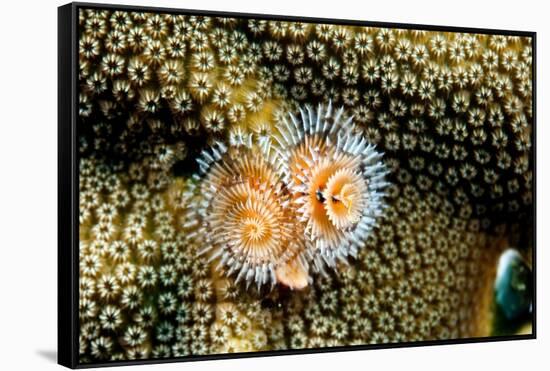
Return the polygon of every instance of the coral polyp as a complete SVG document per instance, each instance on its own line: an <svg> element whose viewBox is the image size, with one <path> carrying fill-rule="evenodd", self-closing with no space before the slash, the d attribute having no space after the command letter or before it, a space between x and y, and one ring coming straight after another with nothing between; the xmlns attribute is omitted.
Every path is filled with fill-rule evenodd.
<svg viewBox="0 0 550 371"><path fill-rule="evenodd" d="M388 183L384 180L389 171L381 160L382 156L353 123L353 117L344 118L344 107L334 111L330 102L328 106L319 105L316 111L310 107L301 108L299 118L292 114L280 119L274 135L273 148L269 149L272 161L278 168L289 187L300 222L304 223L306 245L317 269L323 271L325 265L335 267L339 261L346 262L349 255L355 257L381 213L383 208L384 189Z"/></svg>
<svg viewBox="0 0 550 371"><path fill-rule="evenodd" d="M188 214L188 220L201 220L200 230L190 236L206 236L202 252L208 254L211 261L218 261L216 270L220 270L226 275L236 277L236 282L245 281L247 288L253 281L259 289L262 285L280 282L292 288L304 288L308 283L307 263L303 255L303 240L301 231L295 228L294 213L290 206L290 197L280 177L262 157L255 155L255 151L246 147L231 153L227 151L227 147L219 143L209 150L205 150L198 160L203 177L195 190L198 194L196 211Z"/></svg>

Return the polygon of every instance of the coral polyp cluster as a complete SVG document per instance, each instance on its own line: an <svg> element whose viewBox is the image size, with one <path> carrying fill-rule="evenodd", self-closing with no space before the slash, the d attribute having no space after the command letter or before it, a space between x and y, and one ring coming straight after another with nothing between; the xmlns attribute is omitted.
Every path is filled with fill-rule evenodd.
<svg viewBox="0 0 550 371"><path fill-rule="evenodd" d="M288 119L284 114L271 136L264 137L260 143L237 147L233 153L228 153L228 148L219 142L197 159L203 178L197 176L199 187L192 185L184 190L182 203L191 206L184 223L191 243L204 243L211 260L219 260L218 268L228 275L236 274L236 281L254 282L258 288L265 284L281 283L293 289L304 289L312 279L309 271L324 272L325 266L336 267L338 262L346 263L349 255L356 257L382 209L383 188L388 184L383 180L387 172L380 159L382 155L369 144L353 124L351 118L345 119L343 107L334 113L331 104L326 108L320 105L315 113L308 107L300 110L301 120L290 114ZM193 228L200 224L198 231Z"/></svg>

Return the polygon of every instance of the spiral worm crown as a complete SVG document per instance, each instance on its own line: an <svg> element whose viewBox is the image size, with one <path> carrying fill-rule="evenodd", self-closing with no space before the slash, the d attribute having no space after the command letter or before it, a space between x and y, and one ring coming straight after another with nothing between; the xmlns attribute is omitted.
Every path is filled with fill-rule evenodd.
<svg viewBox="0 0 550 371"><path fill-rule="evenodd" d="M235 275L237 281L245 281L248 286L253 282L259 287L265 284L285 283L294 288L302 288L308 284L307 263L301 255L303 251L302 233L295 225L289 197L278 175L261 156L254 156L254 150L244 147L231 155L223 144L219 143L209 150L203 152L199 162L203 176L199 189L200 200L197 212L202 224L199 236L206 236L206 246L201 252L210 254L210 259L219 261L217 267L227 275ZM288 275L294 275L292 281ZM295 272L301 273L297 277Z"/></svg>
<svg viewBox="0 0 550 371"><path fill-rule="evenodd" d="M201 231L191 236L205 236L206 247L200 252L209 254L211 261L218 260L217 269L249 285L254 282L258 288L266 284L280 283L295 289L305 288L312 280L310 271L325 272L325 266L335 268L338 261L347 262L348 255L355 256L382 211L386 169L381 160L382 155L369 144L353 124L351 118L344 119L343 107L335 112L330 104L314 111L309 107L300 110L300 119L290 114L278 123L270 137L263 137L261 142L240 146L232 152L223 143L217 143L208 150L204 151L198 160L201 172L195 177L200 184L195 191L198 196L198 209L190 214L201 219Z"/></svg>
<svg viewBox="0 0 550 371"><path fill-rule="evenodd" d="M278 124L273 147L271 151L271 161L283 176L283 180L289 187L300 222L304 224L307 249L318 270L323 270L323 265L334 267L338 260L345 262L349 255L356 256L358 249L364 246L364 240L370 232L383 208L383 191L387 184L385 177L388 171L381 160L383 154L376 151L374 146L368 143L357 127L352 123L352 117L344 118L344 109L333 110L331 103L327 107L319 106L316 111L310 107L301 108L299 118L291 113Z"/></svg>

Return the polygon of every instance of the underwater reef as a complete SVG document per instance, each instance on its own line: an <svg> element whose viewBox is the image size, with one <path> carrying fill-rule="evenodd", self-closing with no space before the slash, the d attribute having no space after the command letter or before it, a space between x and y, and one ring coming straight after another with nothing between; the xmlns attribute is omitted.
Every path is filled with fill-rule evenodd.
<svg viewBox="0 0 550 371"><path fill-rule="evenodd" d="M533 176L532 41L526 37L197 16L80 9L79 18L79 84L78 123L80 254L79 284L80 354L81 363L255 351L310 348L488 336L494 333L493 291L499 255L512 246L530 264L533 245Z"/></svg>

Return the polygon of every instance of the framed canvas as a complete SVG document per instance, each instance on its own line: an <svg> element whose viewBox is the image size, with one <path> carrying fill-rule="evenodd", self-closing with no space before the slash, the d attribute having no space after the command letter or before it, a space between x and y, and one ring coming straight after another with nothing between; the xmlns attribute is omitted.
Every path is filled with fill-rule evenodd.
<svg viewBox="0 0 550 371"><path fill-rule="evenodd" d="M59 155L58 346L59 364L74 368L120 365L536 338L535 266L535 67L536 33L530 32L186 10L76 3L59 7Z"/></svg>

